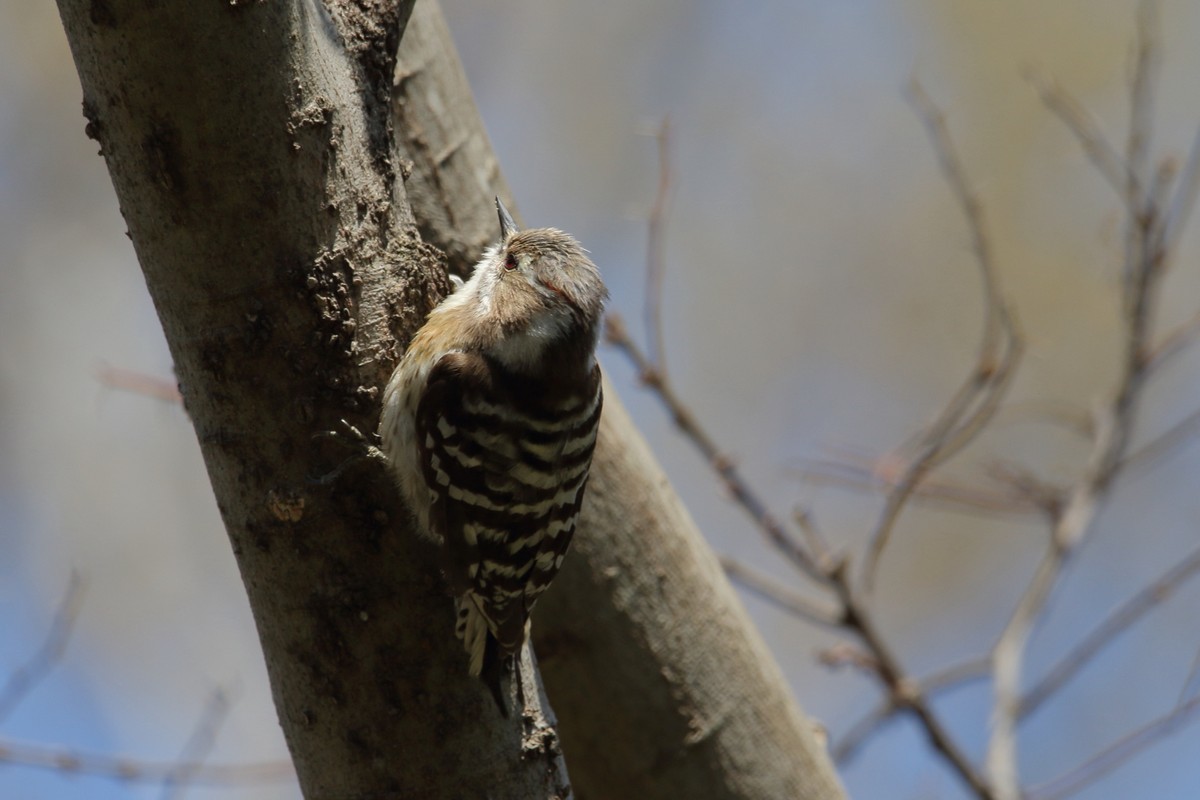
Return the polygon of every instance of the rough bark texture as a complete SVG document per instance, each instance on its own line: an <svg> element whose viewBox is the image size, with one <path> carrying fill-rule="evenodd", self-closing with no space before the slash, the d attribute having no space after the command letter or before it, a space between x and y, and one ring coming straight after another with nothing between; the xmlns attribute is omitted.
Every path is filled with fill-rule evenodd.
<svg viewBox="0 0 1200 800"><path fill-rule="evenodd" d="M553 732L541 719L502 718L483 684L469 678L433 560L409 529L408 518L382 468L360 461L323 486L311 479L344 460L348 451L312 437L345 417L364 431L374 429L378 390L399 350L446 288L441 253L420 240L395 166L388 103L394 52L412 4L371 0L318 2L143 2L139 0L61 0L59 6L83 87L87 134L99 142L166 337L262 641L276 706L306 798L547 798L565 795L565 774Z"/></svg>
<svg viewBox="0 0 1200 800"><path fill-rule="evenodd" d="M585 800L615 799L840 798L844 796L830 762L711 553L612 391L606 386L605 412L579 533L561 574L535 611L533 633L545 683L559 718L559 729L577 794ZM495 234L491 194L509 198L437 5L418 3L400 51L394 100L398 140L412 173L409 183L413 211L425 239L449 253L455 266L464 270Z"/></svg>

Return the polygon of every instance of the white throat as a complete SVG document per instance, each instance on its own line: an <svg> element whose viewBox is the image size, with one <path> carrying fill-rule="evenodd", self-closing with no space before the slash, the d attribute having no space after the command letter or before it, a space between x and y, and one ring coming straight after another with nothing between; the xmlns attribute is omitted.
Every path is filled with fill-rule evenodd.
<svg viewBox="0 0 1200 800"><path fill-rule="evenodd" d="M569 320L561 314L548 310L537 313L525 331L510 334L502 338L492 346L490 354L494 357L505 367L514 372L529 372L542 364L547 348L564 337L568 330Z"/></svg>

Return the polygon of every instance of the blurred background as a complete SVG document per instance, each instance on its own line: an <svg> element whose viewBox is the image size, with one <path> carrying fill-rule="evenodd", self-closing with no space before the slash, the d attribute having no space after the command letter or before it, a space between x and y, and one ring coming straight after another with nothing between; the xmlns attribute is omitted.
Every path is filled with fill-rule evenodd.
<svg viewBox="0 0 1200 800"><path fill-rule="evenodd" d="M1115 141L1124 142L1136 4L1130 0L1013 0L1003 3L908 0L547 3L445 0L444 6L488 129L526 221L576 233L603 269L617 309L641 338L647 217L657 185L656 128L670 116L672 188L666 232L664 309L667 361L675 386L781 515L803 502L838 546L857 546L879 512L879 497L804 483L800 469L813 458L879 458L928 423L972 365L981 329L981 296L967 231L903 90L916 77L942 108L986 213L1003 285L1020 318L1029 346L1009 401L1025 409L1060 403L1084 410L1111 388L1120 361L1116 280L1121 262L1120 205L1061 124L1041 104L1024 71L1036 67L1076 94ZM87 584L68 649L34 692L0 718L0 739L169 762L179 756L220 690L231 698L207 758L217 764L286 758L248 608L187 417L174 404L105 386L97 375L108 366L171 380L171 363L96 144L85 137L79 84L53 4L0 0L0 683L39 649L75 570ZM1042 552L1046 528L1036 519L983 518L923 507L906 512L883 564L877 595L880 624L916 675L986 651ZM1193 548L1200 521L1200 447L1185 446L1120 483L1030 646L1029 672L1035 678L1101 617ZM1020 758L1027 781L1047 780L1174 705L1200 642L1200 585L1184 587L1021 727ZM798 582L720 489L616 351L601 360L715 549L788 582ZM837 737L880 699L873 683L857 673L821 667L817 655L837 641L747 594L744 599L804 707ZM1164 1L1153 153L1183 157L1200 122L1200 5ZM842 772L854 798L961 798L965 794L908 722L885 727ZM943 474L977 476L999 458L1064 481L1079 473L1087 443L1028 414L1009 413ZM1180 730L1077 797L1200 797L1200 725ZM138 798L163 796L163 788L0 763L0 798ZM1150 384L1136 436L1145 441L1200 406L1200 352L1188 352ZM1197 225L1183 239L1162 297L1161 330L1186 319L1200 307ZM973 758L985 747L990 692L984 683L946 696L936 707ZM192 798L296 798L299 791L289 785L186 789Z"/></svg>

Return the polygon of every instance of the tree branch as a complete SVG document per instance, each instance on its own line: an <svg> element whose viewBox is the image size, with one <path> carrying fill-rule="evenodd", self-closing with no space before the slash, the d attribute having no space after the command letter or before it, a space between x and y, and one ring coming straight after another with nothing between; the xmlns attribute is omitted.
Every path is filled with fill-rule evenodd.
<svg viewBox="0 0 1200 800"><path fill-rule="evenodd" d="M835 558L803 509L796 517L797 526L805 538L803 542L786 529L730 459L724 456L713 438L685 405L660 365L654 365L632 339L617 314L609 314L607 328L608 340L619 348L637 370L638 377L653 391L683 434L700 451L738 505L748 514L762 534L799 570L834 596L837 623L858 638L868 651L865 660L888 693L888 703L914 716L934 749L979 798L991 799L991 789L934 713L916 681L910 678L875 624L868 605L852 586L847 558ZM953 417L960 427L948 430L937 438L937 445L956 450L977 432L971 415ZM1003 336L1003 323L997 320L998 336Z"/></svg>
<svg viewBox="0 0 1200 800"><path fill-rule="evenodd" d="M78 573L72 572L67 588L52 621L43 643L29 659L11 672L0 691L0 722L4 721L47 675L60 660L72 633L76 619L81 611L86 582Z"/></svg>
<svg viewBox="0 0 1200 800"><path fill-rule="evenodd" d="M1195 720L1200 714L1200 697L1195 697L1149 723L1121 737L1105 748L1068 772L1042 784L1033 787L1022 796L1028 800L1059 800L1074 794L1120 766L1162 737Z"/></svg>
<svg viewBox="0 0 1200 800"><path fill-rule="evenodd" d="M0 740L0 763L36 768L61 773L95 776L131 783L165 784L183 768L187 767L190 784L209 786L237 786L242 787L283 783L296 779L292 764L285 761L279 762L247 764L214 764L182 765L178 762L156 762L74 751L62 748Z"/></svg>
<svg viewBox="0 0 1200 800"><path fill-rule="evenodd" d="M1163 179L1148 180L1146 150L1151 134L1151 72L1156 59L1154 3L1148 0L1141 5L1131 101L1131 116L1126 155L1126 178L1123 184L1125 219L1125 257L1121 294L1124 335L1120 377L1112 398L1098 407L1095 416L1091 453L1079 480L1067 491L1064 502L1053 517L1048 548L993 649L995 679L992 729L987 758L988 771L1003 800L1016 800L1020 794L1016 747L1016 727L1022 708L1020 687L1024 655L1028 640L1069 559L1087 537L1098 510L1126 460L1137 408L1151 362L1150 357L1157 290L1168 254L1164 249ZM1187 186L1180 186L1176 193L1189 191Z"/></svg>
<svg viewBox="0 0 1200 800"><path fill-rule="evenodd" d="M984 300L984 329L975 365L933 423L919 438L915 452L887 495L879 519L870 535L863 568L862 584L869 592L873 586L878 565L901 513L928 473L964 448L994 416L1015 372L1023 347L1016 325L1000 290L983 217L982 206L968 184L963 166L954 148L942 115L918 83L912 82L908 97L926 129L944 175L967 221L973 248L982 281Z"/></svg>
<svg viewBox="0 0 1200 800"><path fill-rule="evenodd" d="M1197 549L1112 612L1052 667L1038 683L1020 698L1017 714L1018 719L1023 719L1037 710L1099 653L1122 633L1156 607L1167 600L1175 589L1200 572L1200 549Z"/></svg>

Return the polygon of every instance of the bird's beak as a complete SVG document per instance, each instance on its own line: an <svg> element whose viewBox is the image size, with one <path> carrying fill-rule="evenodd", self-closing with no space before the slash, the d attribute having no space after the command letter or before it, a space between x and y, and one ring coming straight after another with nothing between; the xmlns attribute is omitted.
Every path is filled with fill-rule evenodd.
<svg viewBox="0 0 1200 800"><path fill-rule="evenodd" d="M500 224L502 239L506 240L519 230L511 215L500 199L496 196L495 200Z"/></svg>

